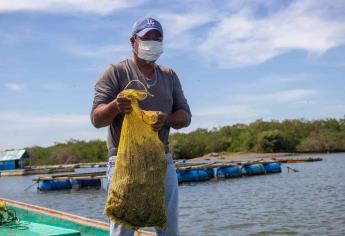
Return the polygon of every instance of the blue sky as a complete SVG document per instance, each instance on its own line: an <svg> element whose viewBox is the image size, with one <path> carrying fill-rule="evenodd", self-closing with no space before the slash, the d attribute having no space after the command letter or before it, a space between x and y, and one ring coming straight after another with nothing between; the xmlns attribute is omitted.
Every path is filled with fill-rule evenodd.
<svg viewBox="0 0 345 236"><path fill-rule="evenodd" d="M228 1L188 0L181 1L121 0L117 1L103 0L24 0L12 1L0 0L0 143L0 149L18 148L35 145L46 146L72 138L85 140L106 138L106 129L96 129L90 124L89 114L93 98L94 85L100 74L108 64L117 62L132 56L129 39L133 22L141 16L151 15L159 19L164 29L164 52L157 63L173 68L179 76L193 113L192 126L181 131L187 132L201 127L210 128L237 123L249 123L258 119L268 120L302 118L307 119L342 118L345 114L345 1L239 1Z"/></svg>

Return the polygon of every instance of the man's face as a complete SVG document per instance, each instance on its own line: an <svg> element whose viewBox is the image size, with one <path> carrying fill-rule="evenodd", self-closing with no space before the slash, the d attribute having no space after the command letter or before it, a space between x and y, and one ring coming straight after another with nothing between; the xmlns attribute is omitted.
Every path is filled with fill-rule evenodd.
<svg viewBox="0 0 345 236"><path fill-rule="evenodd" d="M162 39L161 33L157 30L153 30L155 29L148 31L144 36L140 37L139 38L143 41L147 41L151 40L156 41L162 41L163 37Z"/></svg>
<svg viewBox="0 0 345 236"><path fill-rule="evenodd" d="M148 31L145 35L141 37L136 35L137 36L134 36L132 44L133 49L137 52L138 50L138 40L135 39L139 38L142 41L158 41L162 42L163 38L158 30L153 30L155 29Z"/></svg>

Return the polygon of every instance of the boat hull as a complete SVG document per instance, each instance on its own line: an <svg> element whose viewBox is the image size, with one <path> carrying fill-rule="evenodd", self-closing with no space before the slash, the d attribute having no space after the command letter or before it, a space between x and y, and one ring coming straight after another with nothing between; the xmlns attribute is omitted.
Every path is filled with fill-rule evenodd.
<svg viewBox="0 0 345 236"><path fill-rule="evenodd" d="M109 236L109 226L107 223L83 217L67 213L46 208L24 203L7 199L0 198L0 201L5 201L9 209L13 209L16 213L20 220L25 222L29 222L32 226L31 230L38 230L39 227L41 231L45 230L58 230L62 233L53 235L84 236ZM32 232L25 233L25 230L18 229L18 234L16 234L15 229L8 228L4 227L0 227L0 235L19 235L23 236L30 235L48 235L43 232L40 234L32 234ZM151 232L145 231L139 231L139 235L144 236L154 236L155 234Z"/></svg>

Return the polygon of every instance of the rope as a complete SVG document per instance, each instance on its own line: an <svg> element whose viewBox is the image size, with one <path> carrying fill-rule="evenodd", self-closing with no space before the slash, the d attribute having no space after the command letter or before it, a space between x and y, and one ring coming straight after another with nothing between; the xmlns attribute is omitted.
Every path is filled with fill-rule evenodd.
<svg viewBox="0 0 345 236"><path fill-rule="evenodd" d="M0 227L5 227L13 229L24 230L28 229L29 222L24 222L19 219L16 214L16 211L13 209L9 209L7 208L5 203L0 201L0 206L1 204L0 211Z"/></svg>
<svg viewBox="0 0 345 236"><path fill-rule="evenodd" d="M131 83L136 82L140 84L140 86L141 84L147 94L148 95L153 97L154 95L149 92L146 87L145 84L144 84L139 80L132 80L125 86L124 90L128 88L128 87Z"/></svg>

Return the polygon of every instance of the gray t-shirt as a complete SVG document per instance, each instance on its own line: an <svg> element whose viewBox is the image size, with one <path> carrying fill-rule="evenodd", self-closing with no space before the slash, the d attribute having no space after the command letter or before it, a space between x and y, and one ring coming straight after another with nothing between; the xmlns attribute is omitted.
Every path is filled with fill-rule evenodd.
<svg viewBox="0 0 345 236"><path fill-rule="evenodd" d="M144 100L138 103L140 107L145 110L152 110L165 112L170 114L180 109L183 109L191 115L190 109L181 87L180 81L175 73L172 69L155 64L155 78L149 83L153 86L149 86L148 91L155 96L149 96ZM97 82L95 88L95 93L91 115L91 120L94 125L92 113L97 106L101 104L107 104L114 100L117 96L127 85L132 80L139 80L147 86L147 81L142 74L137 66L132 59L128 59L116 64L112 64L106 69ZM120 113L114 119L108 130L107 145L109 151L113 148L117 148L119 143L121 129L124 115ZM170 127L164 126L159 132L159 136L162 142L164 143L166 152L169 152L168 142ZM136 82L132 82L127 88L138 89L143 90L143 86Z"/></svg>

